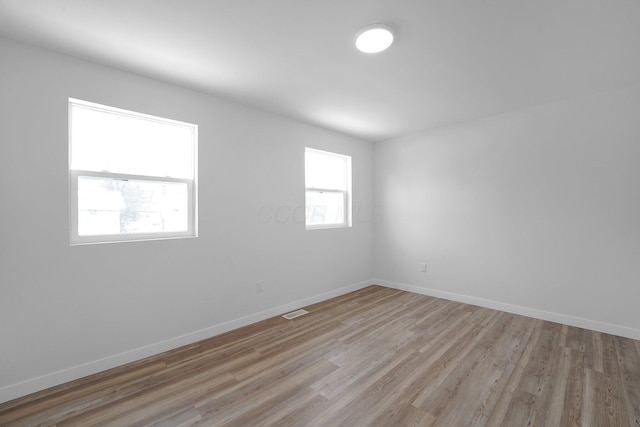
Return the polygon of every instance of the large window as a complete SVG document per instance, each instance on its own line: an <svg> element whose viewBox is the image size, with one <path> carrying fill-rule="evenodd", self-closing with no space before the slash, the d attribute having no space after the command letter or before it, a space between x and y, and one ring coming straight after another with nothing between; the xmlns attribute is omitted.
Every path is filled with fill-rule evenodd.
<svg viewBox="0 0 640 427"><path fill-rule="evenodd" d="M351 226L351 158L352 157L309 148L305 148L305 157L306 217L306 229L312 229L346 227Z"/></svg>
<svg viewBox="0 0 640 427"><path fill-rule="evenodd" d="M71 227L71 243L76 244L183 237L192 237L197 235L196 207L197 125L190 124L109 107L70 98L69 103L70 197Z"/></svg>

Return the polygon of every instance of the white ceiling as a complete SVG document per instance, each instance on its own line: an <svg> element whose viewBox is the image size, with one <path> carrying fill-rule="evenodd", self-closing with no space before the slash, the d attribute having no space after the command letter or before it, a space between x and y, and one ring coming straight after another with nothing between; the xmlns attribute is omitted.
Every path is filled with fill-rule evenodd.
<svg viewBox="0 0 640 427"><path fill-rule="evenodd" d="M640 0L0 0L0 35L176 83L369 140L376 141L439 126L590 93L640 83ZM362 26L378 22L387 23L396 29L396 43L384 54L366 55L354 50L353 37Z"/></svg>

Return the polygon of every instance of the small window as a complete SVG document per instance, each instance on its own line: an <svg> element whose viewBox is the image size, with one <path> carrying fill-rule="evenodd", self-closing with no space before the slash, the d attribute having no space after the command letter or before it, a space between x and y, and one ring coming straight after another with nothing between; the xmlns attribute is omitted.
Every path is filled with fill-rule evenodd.
<svg viewBox="0 0 640 427"><path fill-rule="evenodd" d="M197 236L196 190L197 125L152 116L73 99L69 99L69 128L71 243L75 244L185 237Z"/></svg>
<svg viewBox="0 0 640 427"><path fill-rule="evenodd" d="M305 151L306 229L312 229L346 227L351 227L351 157L324 151L306 148Z"/></svg>

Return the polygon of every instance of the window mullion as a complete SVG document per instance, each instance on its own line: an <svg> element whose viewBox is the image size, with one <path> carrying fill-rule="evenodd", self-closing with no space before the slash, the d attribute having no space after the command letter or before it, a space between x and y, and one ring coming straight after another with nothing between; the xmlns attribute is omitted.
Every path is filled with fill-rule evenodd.
<svg viewBox="0 0 640 427"><path fill-rule="evenodd" d="M93 171L72 169L71 172L77 176L106 177L104 178L121 179L125 180L129 179L133 180L154 181L179 182L188 183L193 181L193 179L182 178L166 177L158 176L140 175L130 174L116 173L105 171Z"/></svg>

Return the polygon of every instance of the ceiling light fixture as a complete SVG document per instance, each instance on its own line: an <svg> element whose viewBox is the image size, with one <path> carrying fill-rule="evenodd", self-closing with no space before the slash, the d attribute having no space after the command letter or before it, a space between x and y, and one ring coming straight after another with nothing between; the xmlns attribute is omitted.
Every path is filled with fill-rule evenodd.
<svg viewBox="0 0 640 427"><path fill-rule="evenodd" d="M389 26L382 24L372 24L363 28L356 34L355 43L358 50L365 53L377 53L385 50L393 43L394 37L392 30Z"/></svg>

